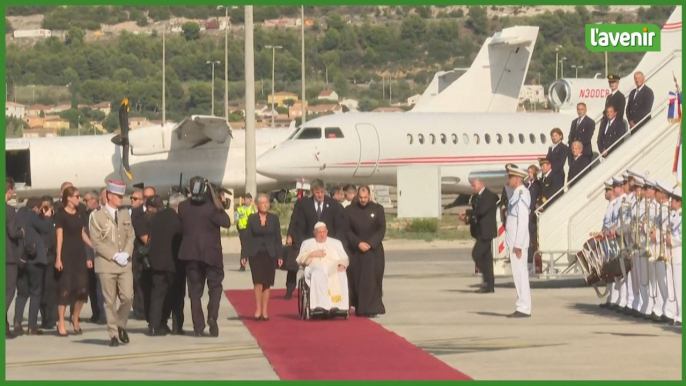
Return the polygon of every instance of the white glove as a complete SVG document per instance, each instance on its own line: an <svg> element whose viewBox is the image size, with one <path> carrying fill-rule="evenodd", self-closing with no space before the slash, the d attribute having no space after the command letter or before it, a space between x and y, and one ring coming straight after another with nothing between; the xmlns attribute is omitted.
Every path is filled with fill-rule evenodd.
<svg viewBox="0 0 686 386"><path fill-rule="evenodd" d="M119 252L121 253L117 253L114 257L115 262L116 262L121 266L123 267L127 265L128 261L128 257L129 257L128 253L124 252Z"/></svg>

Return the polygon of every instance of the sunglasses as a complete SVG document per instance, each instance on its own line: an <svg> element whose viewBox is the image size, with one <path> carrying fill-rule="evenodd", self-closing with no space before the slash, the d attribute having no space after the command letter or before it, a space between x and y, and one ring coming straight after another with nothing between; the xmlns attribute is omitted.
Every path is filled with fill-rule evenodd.
<svg viewBox="0 0 686 386"><path fill-rule="evenodd" d="M137 197L131 196L130 199L132 201L139 201L143 199Z"/></svg>
<svg viewBox="0 0 686 386"><path fill-rule="evenodd" d="M71 197L78 199L79 199L82 197L78 194L74 195Z"/></svg>

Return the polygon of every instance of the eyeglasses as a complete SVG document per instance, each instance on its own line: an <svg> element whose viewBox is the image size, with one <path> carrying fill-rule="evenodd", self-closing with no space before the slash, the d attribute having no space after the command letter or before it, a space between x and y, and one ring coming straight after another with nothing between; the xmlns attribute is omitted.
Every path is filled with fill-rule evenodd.
<svg viewBox="0 0 686 386"><path fill-rule="evenodd" d="M132 196L131 195L130 200L134 201L138 201L143 199L136 197Z"/></svg>
<svg viewBox="0 0 686 386"><path fill-rule="evenodd" d="M79 199L82 197L78 194L71 196L75 198L77 199Z"/></svg>

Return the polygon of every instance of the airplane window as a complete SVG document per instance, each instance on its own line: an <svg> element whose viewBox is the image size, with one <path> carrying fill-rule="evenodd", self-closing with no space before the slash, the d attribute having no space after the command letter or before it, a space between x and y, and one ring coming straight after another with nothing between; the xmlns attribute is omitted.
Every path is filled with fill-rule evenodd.
<svg viewBox="0 0 686 386"><path fill-rule="evenodd" d="M320 139L321 137L321 128L306 128L301 131L302 132L298 135L297 140L310 139Z"/></svg>
<svg viewBox="0 0 686 386"><path fill-rule="evenodd" d="M546 143L546 138L545 134L540 134L541 143L544 144Z"/></svg>
<svg viewBox="0 0 686 386"><path fill-rule="evenodd" d="M431 144L435 144L436 140L435 136L434 134L430 134Z"/></svg>
<svg viewBox="0 0 686 386"><path fill-rule="evenodd" d="M441 142L442 144L446 144L447 140L446 136L445 134L441 134L440 136Z"/></svg>
<svg viewBox="0 0 686 386"><path fill-rule="evenodd" d="M509 143L512 144L514 143L514 136L512 134L508 134Z"/></svg>
<svg viewBox="0 0 686 386"><path fill-rule="evenodd" d="M421 134L418 135L418 140L420 144L423 144L424 142L424 136Z"/></svg>
<svg viewBox="0 0 686 386"><path fill-rule="evenodd" d="M496 140L498 144L502 144L502 136L499 134L496 135Z"/></svg>
<svg viewBox="0 0 686 386"><path fill-rule="evenodd" d="M474 134L475 145L476 143L477 145L480 144L480 137L476 134Z"/></svg>
<svg viewBox="0 0 686 386"><path fill-rule="evenodd" d="M490 144L491 139L489 134L485 134L485 140L486 144Z"/></svg>
<svg viewBox="0 0 686 386"><path fill-rule="evenodd" d="M536 142L536 138L534 134L530 134L530 142L533 144L537 143Z"/></svg>
<svg viewBox="0 0 686 386"><path fill-rule="evenodd" d="M409 144L412 144L413 142L413 136L411 134L407 134L407 136Z"/></svg>
<svg viewBox="0 0 686 386"><path fill-rule="evenodd" d="M467 134L463 134L463 140L464 144L468 145L469 143L469 138Z"/></svg>
<svg viewBox="0 0 686 386"><path fill-rule="evenodd" d="M518 135L520 143L523 144L525 142L525 138L523 134L519 134L519 137Z"/></svg>
<svg viewBox="0 0 686 386"><path fill-rule="evenodd" d="M451 138L453 143L456 144L458 143L458 138L456 134L452 134Z"/></svg>
<svg viewBox="0 0 686 386"><path fill-rule="evenodd" d="M340 128L331 128L327 127L326 129L325 127L325 137L328 138L342 138L344 137L342 132Z"/></svg>

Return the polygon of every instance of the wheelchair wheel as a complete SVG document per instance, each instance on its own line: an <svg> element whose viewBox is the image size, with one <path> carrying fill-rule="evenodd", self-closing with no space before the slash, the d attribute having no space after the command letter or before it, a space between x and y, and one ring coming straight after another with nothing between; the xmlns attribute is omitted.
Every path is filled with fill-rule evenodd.
<svg viewBox="0 0 686 386"><path fill-rule="evenodd" d="M299 314L302 320L309 320L311 315L309 300L309 289L306 284L304 278L301 278L298 282L298 308Z"/></svg>

